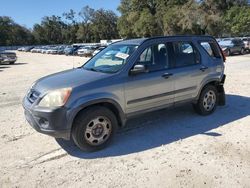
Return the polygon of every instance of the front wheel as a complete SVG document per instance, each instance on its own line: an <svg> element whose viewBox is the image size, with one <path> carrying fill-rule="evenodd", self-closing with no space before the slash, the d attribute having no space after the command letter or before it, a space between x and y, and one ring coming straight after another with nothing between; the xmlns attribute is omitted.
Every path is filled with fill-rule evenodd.
<svg viewBox="0 0 250 188"><path fill-rule="evenodd" d="M209 86L205 86L201 93L199 98L196 104L193 104L193 106L196 112L199 114L204 116L212 114L215 110L217 106L218 102L218 92L216 87L212 85L207 85Z"/></svg>
<svg viewBox="0 0 250 188"><path fill-rule="evenodd" d="M15 61L12 61L8 63L11 65L15 64Z"/></svg>
<svg viewBox="0 0 250 188"><path fill-rule="evenodd" d="M76 119L73 126L72 137L74 141L74 142L81 150L86 151L94 151L102 149L108 145L111 141L116 131L117 125L118 125L117 120L113 112L110 110L104 107L100 106L94 106L96 107L91 107L81 112Z"/></svg>

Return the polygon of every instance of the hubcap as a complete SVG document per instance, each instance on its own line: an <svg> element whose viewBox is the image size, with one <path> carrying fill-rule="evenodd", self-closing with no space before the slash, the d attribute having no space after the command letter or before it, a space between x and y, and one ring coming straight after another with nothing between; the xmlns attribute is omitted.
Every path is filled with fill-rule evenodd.
<svg viewBox="0 0 250 188"><path fill-rule="evenodd" d="M97 146L102 144L106 141L107 141L111 134L112 128L111 121L107 118L105 117L99 116L94 119L91 120L88 124L85 131L84 136L87 142L91 145Z"/></svg>
<svg viewBox="0 0 250 188"><path fill-rule="evenodd" d="M216 96L214 91L211 90L207 92L204 96L203 103L203 107L204 107L206 111L210 111L213 110L214 107L216 102Z"/></svg>

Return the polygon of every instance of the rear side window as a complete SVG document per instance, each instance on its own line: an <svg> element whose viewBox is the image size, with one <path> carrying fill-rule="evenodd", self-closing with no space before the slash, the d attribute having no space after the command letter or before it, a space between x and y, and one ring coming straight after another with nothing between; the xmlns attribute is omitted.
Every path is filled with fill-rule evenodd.
<svg viewBox="0 0 250 188"><path fill-rule="evenodd" d="M174 42L172 43L175 56L175 67L183 67L198 64L200 63L200 56L198 52L190 42Z"/></svg>
<svg viewBox="0 0 250 188"><path fill-rule="evenodd" d="M217 45L215 42L200 42L200 44L206 51L210 57L219 58L221 58L221 54Z"/></svg>

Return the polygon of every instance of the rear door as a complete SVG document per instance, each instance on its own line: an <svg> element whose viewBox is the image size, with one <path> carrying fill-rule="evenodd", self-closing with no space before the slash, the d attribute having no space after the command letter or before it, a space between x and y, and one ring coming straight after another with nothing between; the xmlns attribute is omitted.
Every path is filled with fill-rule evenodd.
<svg viewBox="0 0 250 188"><path fill-rule="evenodd" d="M174 89L175 93L174 102L176 103L193 99L197 95L198 87L199 83L202 81L205 76L207 67L203 66L201 63L201 57L199 52L192 42L188 41L175 41L177 42L172 42L168 44L172 50L174 65L174 66L171 72L173 73L174 85Z"/></svg>

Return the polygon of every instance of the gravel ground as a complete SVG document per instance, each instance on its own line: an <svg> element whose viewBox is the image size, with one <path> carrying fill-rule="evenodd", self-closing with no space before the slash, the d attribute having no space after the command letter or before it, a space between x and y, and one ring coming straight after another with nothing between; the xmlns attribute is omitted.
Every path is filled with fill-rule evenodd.
<svg viewBox="0 0 250 188"><path fill-rule="evenodd" d="M70 142L55 139L35 132L25 120L21 103L22 99L30 85L38 78L52 73L71 68L87 60L85 58L25 53L17 53L18 60L16 65L0 65L0 146L1 150L0 161L0 187L108 187L224 187L250 187L250 55L228 57L226 65L227 78L225 88L227 95L227 106L219 107L213 115L206 117L202 117L195 114L190 105L154 112L129 121L127 126L116 135L115 141L110 147L95 153L84 153L80 151Z"/></svg>

